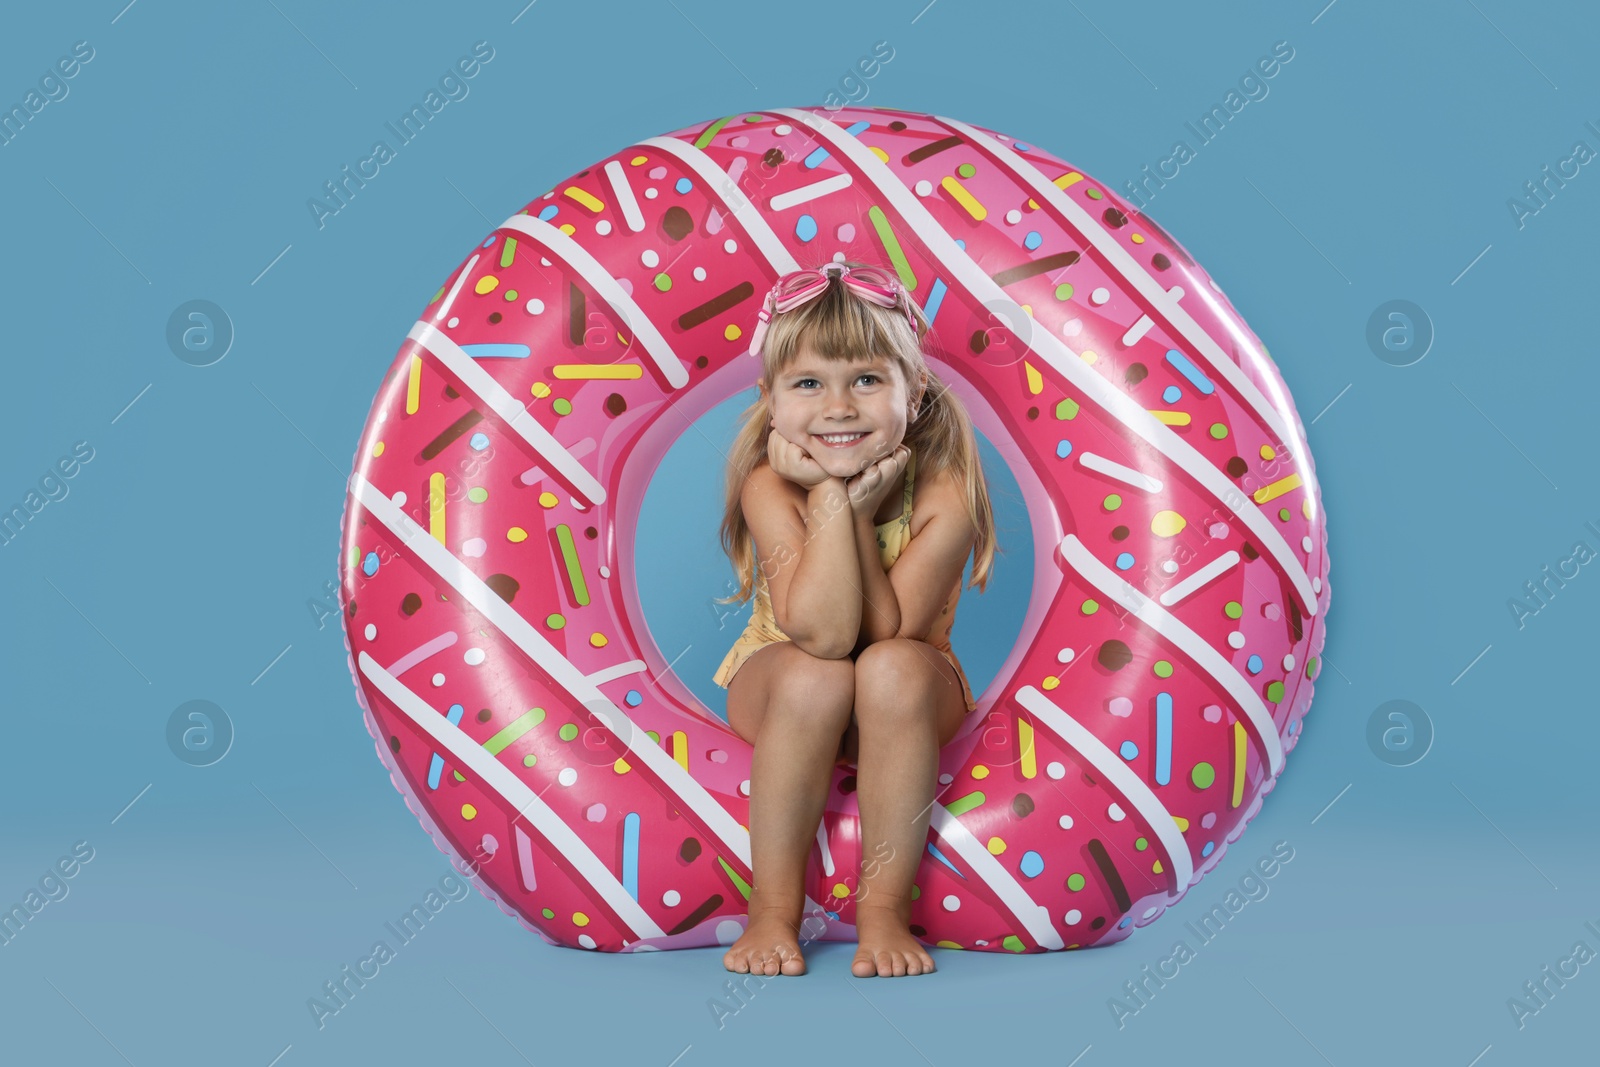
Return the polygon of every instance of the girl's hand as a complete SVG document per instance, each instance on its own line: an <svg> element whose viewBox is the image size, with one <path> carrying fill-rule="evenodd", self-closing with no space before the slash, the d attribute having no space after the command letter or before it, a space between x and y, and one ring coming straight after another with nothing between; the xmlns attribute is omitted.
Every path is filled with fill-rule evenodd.
<svg viewBox="0 0 1600 1067"><path fill-rule="evenodd" d="M902 443L888 455L864 468L860 473L847 480L846 485L854 515L857 519L866 518L871 519L891 489L903 483L904 468L910 454L909 448Z"/></svg>
<svg viewBox="0 0 1600 1067"><path fill-rule="evenodd" d="M803 448L773 430L769 435L767 450L769 464L776 473L807 490L833 477Z"/></svg>

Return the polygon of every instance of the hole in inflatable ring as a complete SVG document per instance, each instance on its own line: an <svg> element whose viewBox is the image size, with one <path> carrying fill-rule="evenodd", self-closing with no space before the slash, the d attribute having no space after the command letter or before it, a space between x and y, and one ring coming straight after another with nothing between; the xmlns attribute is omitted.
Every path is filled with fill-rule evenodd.
<svg viewBox="0 0 1600 1067"><path fill-rule="evenodd" d="M724 507L723 484L727 448L737 433L739 416L757 397L754 385L711 407L691 425L674 419L684 429L670 445L649 480L640 503L632 564L626 572L636 576L639 605L660 659L699 703L726 725L727 692L711 679L752 616L753 601L717 603L737 590L731 566L717 539ZM987 437L977 433L982 464L989 489L998 545L986 591L969 586L974 558L970 554L962 571L962 591L950 640L981 710L985 691L1019 641L1033 581L1034 550L1029 513L1015 477Z"/></svg>

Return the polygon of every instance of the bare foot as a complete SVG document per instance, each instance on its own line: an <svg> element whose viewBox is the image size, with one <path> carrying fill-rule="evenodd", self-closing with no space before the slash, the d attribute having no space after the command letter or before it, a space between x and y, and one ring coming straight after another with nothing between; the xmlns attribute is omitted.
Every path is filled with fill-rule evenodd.
<svg viewBox="0 0 1600 1067"><path fill-rule="evenodd" d="M750 913L745 931L728 950L724 958L725 968L733 972L767 976L785 975L794 976L806 973L806 965L799 947L796 926L775 910Z"/></svg>
<svg viewBox="0 0 1600 1067"><path fill-rule="evenodd" d="M851 966L854 977L882 977L916 975L933 972L935 968L931 956L909 931L906 921L893 909L858 907L856 914L859 947Z"/></svg>

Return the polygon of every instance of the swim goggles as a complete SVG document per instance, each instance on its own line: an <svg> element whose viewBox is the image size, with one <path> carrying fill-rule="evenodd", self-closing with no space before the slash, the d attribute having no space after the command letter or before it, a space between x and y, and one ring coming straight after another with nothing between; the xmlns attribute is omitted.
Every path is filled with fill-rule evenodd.
<svg viewBox="0 0 1600 1067"><path fill-rule="evenodd" d="M795 271L780 277L766 296L752 332L749 354L758 357L770 322L775 314L788 312L814 299L828 289L830 276L836 277L857 296L881 307L895 308L903 295L905 302L905 313L914 336L917 332L917 324L910 297L896 276L885 269L873 266L847 267L837 263L829 263L820 268Z"/></svg>

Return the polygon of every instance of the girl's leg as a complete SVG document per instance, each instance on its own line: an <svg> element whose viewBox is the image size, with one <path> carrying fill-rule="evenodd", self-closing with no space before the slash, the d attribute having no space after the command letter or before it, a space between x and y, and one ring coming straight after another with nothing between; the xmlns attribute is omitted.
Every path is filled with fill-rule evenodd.
<svg viewBox="0 0 1600 1067"><path fill-rule="evenodd" d="M934 970L932 958L909 931L911 889L924 850L936 786L939 749L953 737L967 713L963 691L951 664L927 642L896 638L870 644L856 659L855 710L855 744L859 748L857 790L860 812L862 858L856 908L859 948L851 968L855 977L916 975Z"/></svg>
<svg viewBox="0 0 1600 1067"><path fill-rule="evenodd" d="M753 874L747 929L724 956L725 967L736 972L771 975L806 973L798 939L805 896L804 875L810 848L816 837L841 740L854 704L855 665L850 659L830 660L815 658L787 640L761 648L742 665L729 687L728 710L730 725L754 745L750 791L750 830Z"/></svg>

